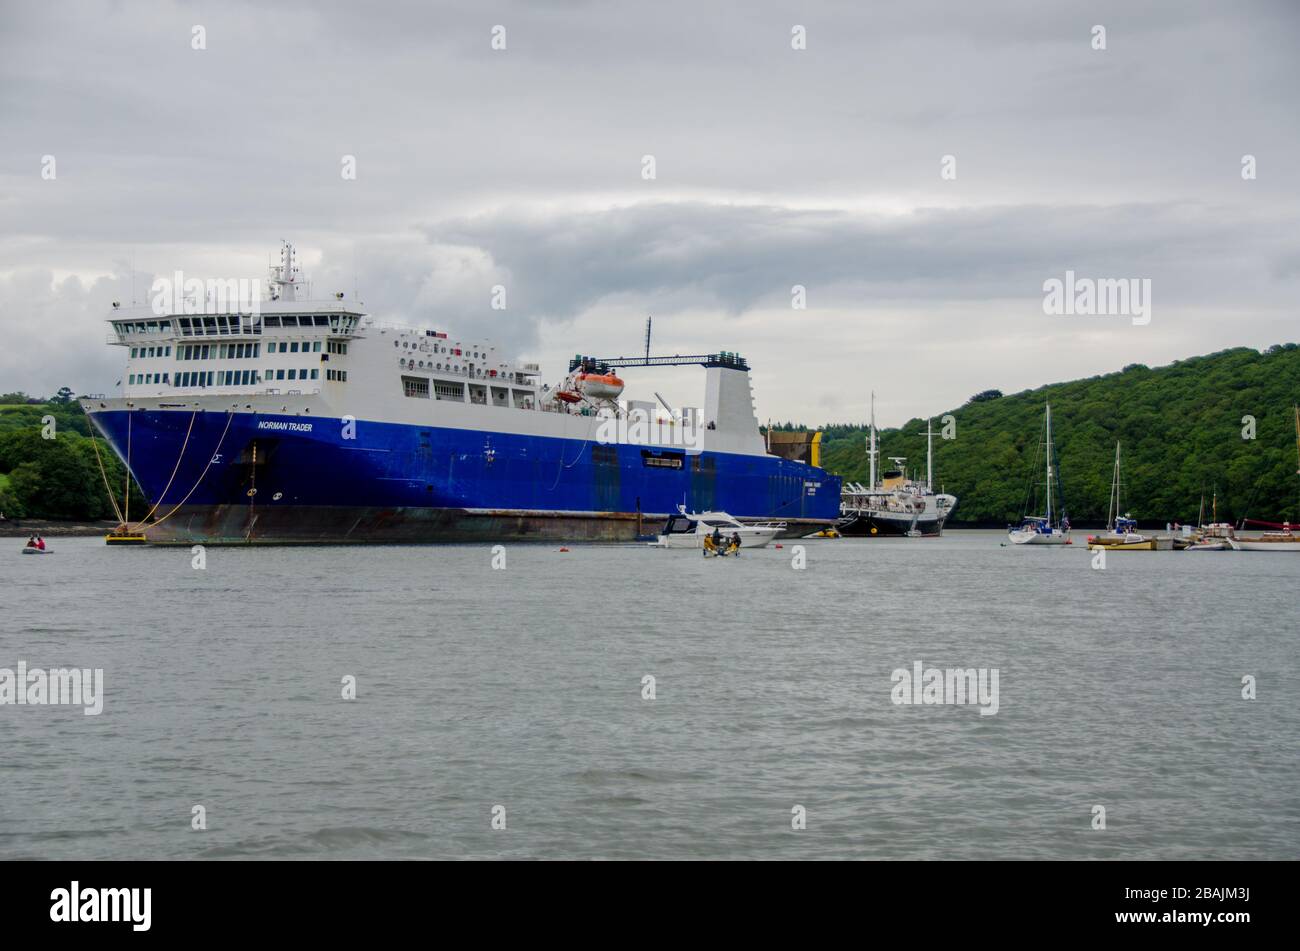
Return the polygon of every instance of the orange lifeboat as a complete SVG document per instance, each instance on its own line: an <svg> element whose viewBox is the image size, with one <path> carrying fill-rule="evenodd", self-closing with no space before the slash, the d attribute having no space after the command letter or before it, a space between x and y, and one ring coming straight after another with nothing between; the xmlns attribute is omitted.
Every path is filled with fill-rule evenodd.
<svg viewBox="0 0 1300 951"><path fill-rule="evenodd" d="M583 395L591 399L602 400L614 400L621 394L624 388L624 381L612 372L601 374L584 372L576 374L574 379L579 389Z"/></svg>
<svg viewBox="0 0 1300 951"><path fill-rule="evenodd" d="M567 390L557 390L554 395L554 398L565 403L578 403L582 398L578 393Z"/></svg>

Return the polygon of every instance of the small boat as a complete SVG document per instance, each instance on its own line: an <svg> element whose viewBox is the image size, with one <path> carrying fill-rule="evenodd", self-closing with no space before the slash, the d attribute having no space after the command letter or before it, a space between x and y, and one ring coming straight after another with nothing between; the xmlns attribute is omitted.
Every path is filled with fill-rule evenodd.
<svg viewBox="0 0 1300 951"><path fill-rule="evenodd" d="M765 547L786 528L786 522L746 524L723 512L709 512L689 514L682 511L668 519L653 545L664 548L707 549L705 538L711 538L716 530L721 534L725 548L730 545L733 535L739 535L742 548Z"/></svg>
<svg viewBox="0 0 1300 951"><path fill-rule="evenodd" d="M1092 550L1104 549L1108 551L1157 551L1157 539L1139 534L1136 530L1136 522L1130 518L1122 517L1115 520L1113 529L1106 534L1088 537L1088 548Z"/></svg>
<svg viewBox="0 0 1300 951"><path fill-rule="evenodd" d="M1300 537L1294 534L1289 523L1283 523L1280 531L1265 532L1257 536L1236 536L1237 550L1252 551L1300 552Z"/></svg>
<svg viewBox="0 0 1300 951"><path fill-rule="evenodd" d="M1054 522L1053 501L1053 487L1054 475L1050 404L1046 404L1045 412L1045 438L1042 445L1045 449L1045 465L1046 511L1044 516L1031 516L1026 514L1019 527L1008 529L1008 541L1015 545L1071 545L1068 519L1062 512ZM1031 496L1033 487L1031 482Z"/></svg>
<svg viewBox="0 0 1300 951"><path fill-rule="evenodd" d="M47 548L39 548L32 546L27 546L22 549L22 554L27 555L44 555L52 553L51 549Z"/></svg>
<svg viewBox="0 0 1300 951"><path fill-rule="evenodd" d="M118 546L133 545L143 545L147 544L147 538L143 533L123 531L118 530L105 535L105 541L106 545Z"/></svg>
<svg viewBox="0 0 1300 951"><path fill-rule="evenodd" d="M1236 538L1234 527L1231 523L1217 522L1217 491L1212 495L1212 521L1208 524L1203 524L1203 496L1197 526L1187 541L1180 546L1182 550L1195 551L1210 551L1241 550Z"/></svg>
<svg viewBox="0 0 1300 951"><path fill-rule="evenodd" d="M1157 549L1157 540L1153 537L1148 537L1136 532L1136 522L1128 513L1120 514L1122 485L1121 478L1121 447L1118 441L1116 447L1111 491L1109 503L1107 529L1106 533L1088 537L1088 548L1093 550L1102 549L1109 551L1153 551Z"/></svg>

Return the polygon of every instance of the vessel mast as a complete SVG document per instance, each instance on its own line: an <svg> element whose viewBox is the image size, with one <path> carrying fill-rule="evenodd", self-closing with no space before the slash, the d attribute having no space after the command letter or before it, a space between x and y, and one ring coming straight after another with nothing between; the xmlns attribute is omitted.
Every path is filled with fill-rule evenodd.
<svg viewBox="0 0 1300 951"><path fill-rule="evenodd" d="M1300 463L1300 404L1295 404L1294 407L1298 461ZM1300 475L1300 468L1297 468L1297 475Z"/></svg>
<svg viewBox="0 0 1300 951"><path fill-rule="evenodd" d="M1046 406L1046 490L1047 500L1046 517L1048 525L1052 525L1052 448L1050 402Z"/></svg>
<svg viewBox="0 0 1300 951"><path fill-rule="evenodd" d="M876 488L877 454L877 438L874 414L874 391L871 395L871 407L870 430L868 454L869 460L869 490L874 492Z"/></svg>
<svg viewBox="0 0 1300 951"><path fill-rule="evenodd" d="M933 435L932 426L932 419L927 419L927 469L926 490L932 492L932 479L933 457L932 439Z"/></svg>
<svg viewBox="0 0 1300 951"><path fill-rule="evenodd" d="M1117 440L1110 501L1108 512L1108 530L1113 530L1115 525L1115 518L1119 515L1120 501L1120 444Z"/></svg>

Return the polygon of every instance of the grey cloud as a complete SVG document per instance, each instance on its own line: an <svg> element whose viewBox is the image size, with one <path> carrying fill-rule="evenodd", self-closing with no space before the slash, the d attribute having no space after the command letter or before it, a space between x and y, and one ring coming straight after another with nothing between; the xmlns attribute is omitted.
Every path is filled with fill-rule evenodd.
<svg viewBox="0 0 1300 951"><path fill-rule="evenodd" d="M107 301L129 292L128 260L143 274L180 268L215 276L260 276L265 253L286 237L300 245L319 290L352 290L354 258L364 300L377 319L426 321L562 358L555 328L601 337L606 326L594 313L618 315L618 347L644 312L728 320L731 345L765 347L788 367L845 359L841 374L873 361L837 356L823 339L816 358L800 352L808 335L780 343L792 283L808 286L810 324L841 341L907 313L927 325L926 350L900 354L969 392L1000 384L965 358L1015 321L1022 339L1053 347L1072 325L1034 322L1041 281L1066 269L1153 278L1157 316L1147 336L1071 338L1070 361L1053 364L1053 375L1114 370L1114 360L1152 362L1227 345L1276 343L1294 312L1298 179L1290 172L1300 148L1292 90L1300 86L1300 7L1279 0L1239 6L1210 2L1044 4L1025 0L877 5L764 2L627 4L504 2L485 8L470 4L299 2L268 11L253 0L155 5L80 0L7 6L0 46L0 329L10 346L0 358L0 386L101 388L116 380L117 352L99 344ZM792 386L778 415L822 414L815 400ZM1238 169L1243 153L1258 156L1259 180L1244 183ZM1108 27L1108 50L1097 54L1087 43L1094 22ZM929 391L914 375L890 383L913 399ZM508 310L488 308L493 283L508 286ZM489 29L507 26L509 50L490 51ZM792 24L807 26L808 50L790 50ZM640 156L657 157L658 180L640 180ZM956 155L958 180L941 181L938 161ZM357 181L340 179L341 156L357 156ZM43 154L58 158L57 181L39 177ZM207 27L207 50L189 48L193 24Z"/></svg>

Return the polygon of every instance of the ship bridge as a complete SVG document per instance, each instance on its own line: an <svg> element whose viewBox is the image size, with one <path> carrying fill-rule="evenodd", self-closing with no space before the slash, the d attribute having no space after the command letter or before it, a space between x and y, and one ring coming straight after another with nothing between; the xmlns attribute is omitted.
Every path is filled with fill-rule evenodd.
<svg viewBox="0 0 1300 951"><path fill-rule="evenodd" d="M349 342L364 335L364 312L340 292L325 300L311 299L310 286L300 275L292 245L284 243L278 265L270 267L269 290L264 296L259 282L186 280L181 272L155 282L150 304L125 307L114 301L108 342L128 349L128 360L121 386L125 397L183 397L204 394L289 394L320 393L324 385L348 383L347 359Z"/></svg>

